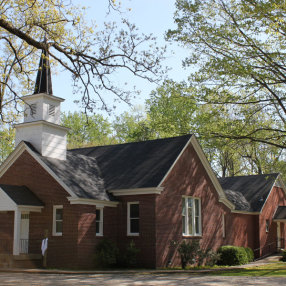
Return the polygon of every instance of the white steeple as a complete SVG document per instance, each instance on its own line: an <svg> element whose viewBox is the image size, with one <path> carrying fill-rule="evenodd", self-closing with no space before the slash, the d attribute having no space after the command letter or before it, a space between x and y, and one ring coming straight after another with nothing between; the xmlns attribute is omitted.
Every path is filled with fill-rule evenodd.
<svg viewBox="0 0 286 286"><path fill-rule="evenodd" d="M65 100L63 99L52 95L52 86L50 68L48 56L46 51L42 51L37 77L36 81L34 94L22 97L24 103L24 123L15 125L16 131L16 137L15 142L16 146L22 141L26 141L32 144L37 151L43 156L64 160L66 159L66 154L67 134L68 128L64 127L60 125L60 104Z"/></svg>

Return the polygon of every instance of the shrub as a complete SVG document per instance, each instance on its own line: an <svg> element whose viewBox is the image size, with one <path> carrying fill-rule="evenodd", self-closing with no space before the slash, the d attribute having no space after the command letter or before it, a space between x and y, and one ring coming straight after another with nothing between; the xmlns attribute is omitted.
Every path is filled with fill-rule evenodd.
<svg viewBox="0 0 286 286"><path fill-rule="evenodd" d="M134 241L133 240L130 242L131 243L127 245L125 253L123 255L123 264L127 266L132 267L136 266L137 262L137 255L140 251L140 249L136 248Z"/></svg>
<svg viewBox="0 0 286 286"><path fill-rule="evenodd" d="M188 263L193 264L195 263L195 259L198 251L200 249L199 242L198 240L193 240L190 242L182 241L178 248L178 251L180 255L181 261L181 265L184 270L187 265Z"/></svg>
<svg viewBox="0 0 286 286"><path fill-rule="evenodd" d="M282 256L281 261L286 262L286 250L283 250L282 252Z"/></svg>
<svg viewBox="0 0 286 286"><path fill-rule="evenodd" d="M218 249L218 253L220 254L220 258L218 262L219 265L239 265L248 263L248 257L245 248L241 247L233 246L223 246Z"/></svg>
<svg viewBox="0 0 286 286"><path fill-rule="evenodd" d="M212 250L213 249L209 249L208 251L207 249L207 252L205 264L207 266L214 266L219 260L221 256L221 254L217 252Z"/></svg>
<svg viewBox="0 0 286 286"><path fill-rule="evenodd" d="M245 249L247 255L248 261L248 262L252 262L254 259L254 253L252 249L248 247L243 248Z"/></svg>
<svg viewBox="0 0 286 286"><path fill-rule="evenodd" d="M95 258L95 262L97 267L103 267L101 268L113 266L117 263L118 252L119 253L118 249L114 242L111 242L113 241L107 239L103 239L97 244L96 249Z"/></svg>

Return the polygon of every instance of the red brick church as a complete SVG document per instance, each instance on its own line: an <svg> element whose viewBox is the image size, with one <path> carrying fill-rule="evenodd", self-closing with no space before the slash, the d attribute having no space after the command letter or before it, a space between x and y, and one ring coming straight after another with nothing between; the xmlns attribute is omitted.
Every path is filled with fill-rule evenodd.
<svg viewBox="0 0 286 286"><path fill-rule="evenodd" d="M178 137L115 145L84 148L70 150L66 150L66 136L68 129L60 125L60 105L63 99L53 95L51 78L48 60L43 51L34 94L23 97L25 103L24 122L16 125L16 148L0 167L0 257L7 259L9 266L20 265L22 261L28 261L32 265L41 265L41 245L43 238L48 238L47 267L74 268L92 268L96 244L103 238L112 239L121 250L132 240L140 251L138 257L139 265L153 268L179 264L178 254L169 247L171 241L178 241L194 239L199 240L202 248L211 248L215 250L222 245L248 246L254 250L256 258L284 247L286 230L286 188L279 174L256 175L217 179L194 135L187 135Z"/></svg>

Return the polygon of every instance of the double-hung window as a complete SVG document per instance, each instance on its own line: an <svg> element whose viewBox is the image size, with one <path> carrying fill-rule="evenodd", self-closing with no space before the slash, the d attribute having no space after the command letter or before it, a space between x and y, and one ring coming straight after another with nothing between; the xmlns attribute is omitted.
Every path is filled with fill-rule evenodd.
<svg viewBox="0 0 286 286"><path fill-rule="evenodd" d="M127 207L127 235L135 236L139 235L139 202L128 202Z"/></svg>
<svg viewBox="0 0 286 286"><path fill-rule="evenodd" d="M63 231L63 206L61 205L55 205L53 208L53 235L56 236L61 236Z"/></svg>
<svg viewBox="0 0 286 286"><path fill-rule="evenodd" d="M183 197L182 200L182 231L183 235L188 236L201 236L202 234L201 217L201 202L199 198L189 197Z"/></svg>
<svg viewBox="0 0 286 286"><path fill-rule="evenodd" d="M96 236L103 236L103 208L98 208L100 209L96 209Z"/></svg>

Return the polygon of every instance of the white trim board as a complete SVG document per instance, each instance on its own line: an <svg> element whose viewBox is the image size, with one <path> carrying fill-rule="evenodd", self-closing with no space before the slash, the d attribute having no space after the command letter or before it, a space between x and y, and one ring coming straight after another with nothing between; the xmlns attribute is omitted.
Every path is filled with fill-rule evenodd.
<svg viewBox="0 0 286 286"><path fill-rule="evenodd" d="M139 195L154 194L159 194L165 189L162 187L153 187L151 188L143 188L127 189L123 189L111 190L107 192L114 194L112 195L116 196L135 195Z"/></svg>
<svg viewBox="0 0 286 286"><path fill-rule="evenodd" d="M109 201L98 200L92 199L76 198L74 197L68 197L67 199L69 200L70 204L78 204L89 205L93 205L97 207L97 208L110 207L118 207L116 206L120 203L119 202Z"/></svg>

